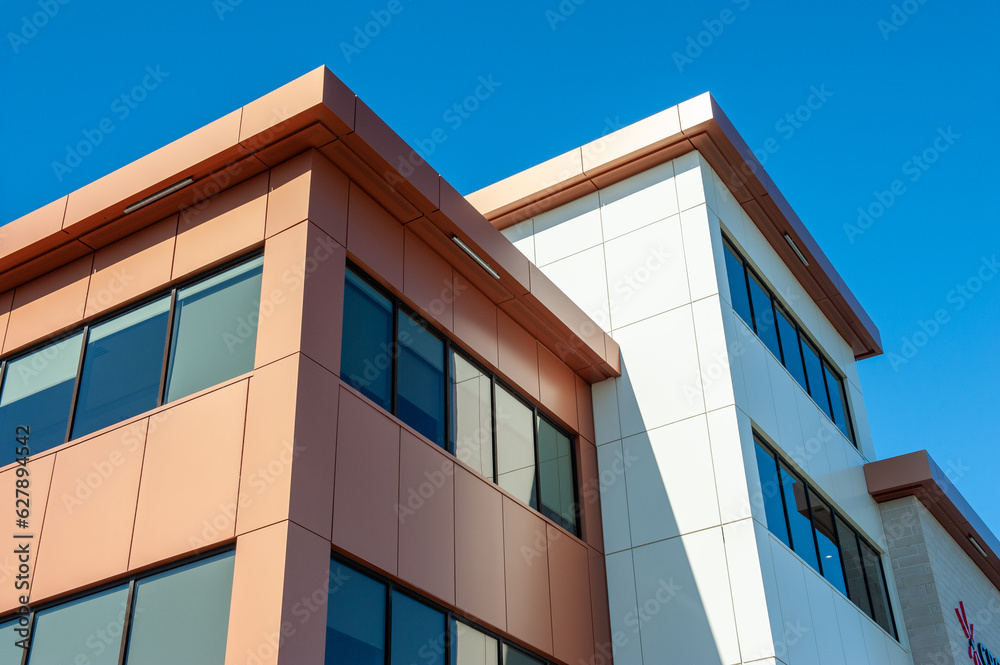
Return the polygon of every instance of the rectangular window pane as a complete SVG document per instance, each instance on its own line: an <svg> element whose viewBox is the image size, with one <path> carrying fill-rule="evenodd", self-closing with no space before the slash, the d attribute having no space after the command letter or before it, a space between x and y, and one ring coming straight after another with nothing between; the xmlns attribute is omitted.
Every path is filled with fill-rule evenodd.
<svg viewBox="0 0 1000 665"><path fill-rule="evenodd" d="M853 529L839 518L835 518L846 577L845 581L848 591L847 595L862 611L871 617L872 613L865 584L862 560L857 544L856 535Z"/></svg>
<svg viewBox="0 0 1000 665"><path fill-rule="evenodd" d="M346 273L342 344L341 378L388 411L391 407L391 390L393 351L392 344L392 302L349 269Z"/></svg>
<svg viewBox="0 0 1000 665"><path fill-rule="evenodd" d="M728 245L724 243L725 253L725 261L733 308L748 325L752 328L752 321L749 296L747 289L744 267L740 259L734 255Z"/></svg>
<svg viewBox="0 0 1000 665"><path fill-rule="evenodd" d="M394 590L392 601L391 665L445 665L446 640L445 621L444 614ZM348 659L345 663L354 663Z"/></svg>
<svg viewBox="0 0 1000 665"><path fill-rule="evenodd" d="M166 297L90 328L71 438L79 437L156 407L158 401L169 312L170 298Z"/></svg>
<svg viewBox="0 0 1000 665"><path fill-rule="evenodd" d="M91 665L117 665L128 596L128 587L125 585L60 605L37 613L28 665L64 665L85 662Z"/></svg>
<svg viewBox="0 0 1000 665"><path fill-rule="evenodd" d="M452 407L451 448L457 458L475 470L479 474L492 481L494 477L491 400L491 380L473 365L452 351L451 358L451 401Z"/></svg>
<svg viewBox="0 0 1000 665"><path fill-rule="evenodd" d="M177 663L196 663L200 665L223 665L225 659L233 580L235 553L230 552L145 578L136 583L136 592L125 662L135 665L173 665Z"/></svg>
<svg viewBox="0 0 1000 665"><path fill-rule="evenodd" d="M0 454L0 466L15 461L14 446L9 443L19 425L30 427L29 445L33 455L65 442L73 392L78 368L83 337L81 332L69 338L49 345L28 355L7 363L0 400L0 433L6 438Z"/></svg>
<svg viewBox="0 0 1000 665"><path fill-rule="evenodd" d="M770 294L762 284L751 274L750 283L751 299L754 315L754 323L756 334L772 353L780 360L781 355Z"/></svg>
<svg viewBox="0 0 1000 665"><path fill-rule="evenodd" d="M833 512L830 506L810 489L810 501L821 563L823 576L843 594L847 594L835 529Z"/></svg>
<svg viewBox="0 0 1000 665"><path fill-rule="evenodd" d="M533 415L531 410L506 390L498 385L495 392L497 453L498 460L498 485L537 510Z"/></svg>
<svg viewBox="0 0 1000 665"><path fill-rule="evenodd" d="M542 661L530 656L504 643L503 648L503 661L504 665L543 665Z"/></svg>
<svg viewBox="0 0 1000 665"><path fill-rule="evenodd" d="M398 319L397 417L443 448L445 444L445 412L444 342L403 311L399 312Z"/></svg>
<svg viewBox="0 0 1000 665"><path fill-rule="evenodd" d="M829 403L826 392L823 368L819 353L807 339L802 338L801 343L808 383L809 393L818 406L832 419Z"/></svg>
<svg viewBox="0 0 1000 665"><path fill-rule="evenodd" d="M327 616L325 665L385 665L385 628L386 590L385 585L335 561L331 563Z"/></svg>
<svg viewBox="0 0 1000 665"><path fill-rule="evenodd" d="M872 604L873 618L884 630L895 637L892 624L888 597L882 574L882 565L881 558L877 552L866 543L862 541L862 555Z"/></svg>
<svg viewBox="0 0 1000 665"><path fill-rule="evenodd" d="M764 505L768 530L790 547L791 543L788 534L788 530L782 502L778 476L777 465L774 457L758 443L755 447L758 470L761 484L763 507Z"/></svg>
<svg viewBox="0 0 1000 665"><path fill-rule="evenodd" d="M167 381L166 401L170 402L244 373L253 369L260 303L263 257L259 257L243 264L178 291L170 354L170 364Z"/></svg>
<svg viewBox="0 0 1000 665"><path fill-rule="evenodd" d="M795 379L803 388L807 389L803 364L799 348L799 338L796 328L782 308L776 305L778 325L784 366Z"/></svg>
<svg viewBox="0 0 1000 665"><path fill-rule="evenodd" d="M832 407L832 420L846 437L853 442L853 437L848 423L846 414L847 412L843 381L833 372L829 366L824 363L826 380Z"/></svg>
<svg viewBox="0 0 1000 665"><path fill-rule="evenodd" d="M451 623L452 645L451 665L498 665L498 643L496 639L452 618Z"/></svg>
<svg viewBox="0 0 1000 665"><path fill-rule="evenodd" d="M573 533L577 533L577 516L571 439L539 416L537 423L540 472L541 510L543 514Z"/></svg>
<svg viewBox="0 0 1000 665"><path fill-rule="evenodd" d="M7 664L20 665L23 651L16 643L24 638L16 631L19 627L18 620L12 621L0 624L0 663ZM469 661L469 665L480 665L481 661ZM496 657L493 662L495 665Z"/></svg>
<svg viewBox="0 0 1000 665"><path fill-rule="evenodd" d="M818 572L819 568L816 547L813 536L805 483L782 464L780 468L781 481L784 495L785 509L789 523L793 550Z"/></svg>

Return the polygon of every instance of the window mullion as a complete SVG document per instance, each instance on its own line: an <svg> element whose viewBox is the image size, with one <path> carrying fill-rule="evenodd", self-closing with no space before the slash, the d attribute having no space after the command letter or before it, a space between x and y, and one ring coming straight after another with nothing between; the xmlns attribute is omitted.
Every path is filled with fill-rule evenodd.
<svg viewBox="0 0 1000 665"><path fill-rule="evenodd" d="M399 321L399 305L398 300L393 299L392 304L393 309L392 314L392 337L390 347L390 360L391 370L390 393L390 411L393 415L397 415L397 396L398 366L397 368L399 353L398 339L399 333L398 329Z"/></svg>
<svg viewBox="0 0 1000 665"><path fill-rule="evenodd" d="M747 300L750 306L751 328L756 334L757 330L756 317L750 285L750 280L749 269L745 261L740 257L743 268L745 285L747 296Z"/></svg>
<svg viewBox="0 0 1000 665"><path fill-rule="evenodd" d="M823 562L821 553L819 548L816 519L813 510L811 495L813 489L803 480L804 491L808 509L813 542L814 546L819 573L825 577L823 570Z"/></svg>
<svg viewBox="0 0 1000 665"><path fill-rule="evenodd" d="M538 428L539 420L537 407L532 406L532 422L534 445L534 458L536 509L540 514L544 515L542 503L541 486L541 482L539 444Z"/></svg>
<svg viewBox="0 0 1000 665"><path fill-rule="evenodd" d="M493 460L492 478L494 484L499 485L498 470L499 466L497 432L498 426L496 410L496 380L495 375L491 372L489 376L490 380L491 419L491 432L492 438Z"/></svg>
<svg viewBox="0 0 1000 665"><path fill-rule="evenodd" d="M450 359L451 357L451 343L449 337L443 335L443 372L444 378L443 382L444 396L443 402L444 406L444 418L443 449L457 457L456 451L452 450L451 433L451 423L452 419L451 402L452 371Z"/></svg>
<svg viewBox="0 0 1000 665"><path fill-rule="evenodd" d="M123 620L122 635L119 652L118 665L124 665L126 657L131 625L131 620L136 592L136 578L133 577L129 582L128 594L126 600L126 605L125 614Z"/></svg>
<svg viewBox="0 0 1000 665"><path fill-rule="evenodd" d="M161 377L157 402L157 406L162 405L165 400L167 377L169 366L170 351L173 337L173 331L176 307L177 289L175 288L171 290L167 324L166 339L164 345L164 352L161 370Z"/></svg>
<svg viewBox="0 0 1000 665"><path fill-rule="evenodd" d="M70 406L69 416L67 422L67 427L64 442L69 441L71 437L76 409L82 377L83 364L89 338L90 325L85 325L82 334L81 347Z"/></svg>
<svg viewBox="0 0 1000 665"><path fill-rule="evenodd" d="M785 520L786 529L789 541L789 546L793 551L795 550L793 532L791 522L788 513L788 503L785 496L784 480L783 478L779 455L774 454L775 463L777 472L778 485L781 498L782 509Z"/></svg>

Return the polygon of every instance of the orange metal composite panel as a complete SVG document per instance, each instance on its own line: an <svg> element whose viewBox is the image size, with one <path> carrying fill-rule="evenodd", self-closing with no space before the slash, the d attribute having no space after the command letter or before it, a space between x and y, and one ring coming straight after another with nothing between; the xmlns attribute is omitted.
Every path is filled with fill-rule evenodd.
<svg viewBox="0 0 1000 665"><path fill-rule="evenodd" d="M578 460L578 502L582 510L583 539L592 547L603 553L603 529L600 505L600 475L598 466L596 446L588 441L581 438L577 442Z"/></svg>
<svg viewBox="0 0 1000 665"><path fill-rule="evenodd" d="M539 389L539 399L547 411L560 419L570 427L574 432L579 430L576 394L576 376L571 369L567 366L541 344L536 342L538 363Z"/></svg>
<svg viewBox="0 0 1000 665"><path fill-rule="evenodd" d="M0 294L0 349L3 348L13 302L14 291L11 290Z"/></svg>
<svg viewBox="0 0 1000 665"><path fill-rule="evenodd" d="M82 321L89 285L93 256L86 256L19 287L15 291L4 344L5 353L49 336L56 332L72 327Z"/></svg>
<svg viewBox="0 0 1000 665"><path fill-rule="evenodd" d="M143 459L147 421L143 419L60 450L54 455L55 465L49 492L51 499L46 509L44 538L51 546L42 548L36 561L32 600L37 602L46 598L115 577L127 570ZM100 547L93 548L95 534L99 534Z"/></svg>
<svg viewBox="0 0 1000 665"><path fill-rule="evenodd" d="M503 502L505 582L507 605L507 632L545 654L552 654L553 650L549 580L550 574L546 550L548 545L545 521L534 512L505 496Z"/></svg>
<svg viewBox="0 0 1000 665"><path fill-rule="evenodd" d="M129 566L132 570L194 550L205 548L234 537L248 386L246 379L206 392L150 417Z"/></svg>
<svg viewBox="0 0 1000 665"><path fill-rule="evenodd" d="M27 256L33 252L29 248L49 250L70 239L69 235L61 232L68 200L68 196L64 196L0 227L0 255L12 262L17 262L22 255Z"/></svg>
<svg viewBox="0 0 1000 665"><path fill-rule="evenodd" d="M539 395L538 361L535 338L517 324L504 311L497 311L499 359L499 370L508 377L518 388L536 399Z"/></svg>
<svg viewBox="0 0 1000 665"><path fill-rule="evenodd" d="M348 251L369 270L378 275L392 287L399 291L403 290L403 226L384 209L361 189L352 183L350 188L347 245Z"/></svg>
<svg viewBox="0 0 1000 665"><path fill-rule="evenodd" d="M468 615L500 630L507 629L504 551L504 522L501 493L491 484L464 468L456 467L455 478L455 541L456 607Z"/></svg>
<svg viewBox="0 0 1000 665"><path fill-rule="evenodd" d="M552 622L553 654L562 661L569 663L588 662L593 654L594 635L589 580L588 547L567 536L563 531L549 525L547 529L547 546Z"/></svg>
<svg viewBox="0 0 1000 665"><path fill-rule="evenodd" d="M265 236L269 237L307 219L313 222L341 244L346 244L349 183L347 176L334 166L316 150L309 150L275 167L270 176Z"/></svg>
<svg viewBox="0 0 1000 665"><path fill-rule="evenodd" d="M400 426L386 413L370 404L350 389L342 386L339 403L332 535L334 545L355 555L390 574L397 573L398 520L396 506L398 499Z"/></svg>
<svg viewBox="0 0 1000 665"><path fill-rule="evenodd" d="M41 537L43 530L55 455L50 454L31 459L27 464L30 480L30 514L28 520L28 528L23 532L33 534L36 542L34 553L35 562L44 549ZM20 539L14 539L14 528L5 529L0 539L0 613L6 613L20 606L19 598L25 592L15 587L19 564L17 549L20 544ZM0 491L4 497L9 497L11 509L11 524L13 527L13 504L16 493L16 483L19 478L16 473L16 467L12 466L0 474ZM59 547L59 543L53 542L53 547ZM37 575L32 581L37 583Z"/></svg>
<svg viewBox="0 0 1000 665"><path fill-rule="evenodd" d="M400 448L399 517L399 555L398 572L400 577L436 598L454 606L455 600L455 489L454 485L455 463L449 455L404 428L401 433Z"/></svg>
<svg viewBox="0 0 1000 665"><path fill-rule="evenodd" d="M498 311L496 305L491 301L456 271L454 275L454 330L455 336L467 350L473 352L493 367L498 367L498 330L497 323Z"/></svg>
<svg viewBox="0 0 1000 665"><path fill-rule="evenodd" d="M610 625L610 618L605 561L604 555L591 548L589 555L591 605L593 618L595 662L601 662L602 658L609 662L611 661L612 647L612 635Z"/></svg>
<svg viewBox="0 0 1000 665"><path fill-rule="evenodd" d="M403 294L411 302L428 318L444 329L450 331L454 330L454 275L452 266L431 249L408 227L405 232L404 245L404 263Z"/></svg>
<svg viewBox="0 0 1000 665"><path fill-rule="evenodd" d="M580 436L593 444L596 440L594 424L592 395L590 384L578 376L575 380L576 388L576 396L579 428L578 429Z"/></svg>

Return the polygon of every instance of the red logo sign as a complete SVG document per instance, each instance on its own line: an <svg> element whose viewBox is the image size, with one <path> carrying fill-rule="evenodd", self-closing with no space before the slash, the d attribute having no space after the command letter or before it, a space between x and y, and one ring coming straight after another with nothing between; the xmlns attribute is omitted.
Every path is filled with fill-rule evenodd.
<svg viewBox="0 0 1000 665"><path fill-rule="evenodd" d="M955 611L962 626L965 635L969 641L968 655L975 665L983 665L983 664L975 644L974 624L970 623L967 618L964 606L964 602L960 601L959 606Z"/></svg>

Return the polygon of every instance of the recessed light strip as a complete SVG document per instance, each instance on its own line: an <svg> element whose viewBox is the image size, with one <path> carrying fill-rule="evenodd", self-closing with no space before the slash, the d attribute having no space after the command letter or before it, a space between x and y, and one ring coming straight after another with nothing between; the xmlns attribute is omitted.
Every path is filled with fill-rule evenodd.
<svg viewBox="0 0 1000 665"><path fill-rule="evenodd" d="M123 213L127 214L146 206L175 192L193 183L193 179L189 177L176 183L141 200L126 207Z"/></svg>
<svg viewBox="0 0 1000 665"><path fill-rule="evenodd" d="M457 236L453 235L452 239L464 252L493 277L499 280L500 276L494 268L493 268L483 259L464 242Z"/></svg>
<svg viewBox="0 0 1000 665"><path fill-rule="evenodd" d="M787 233L783 235L785 239L803 264L808 267L809 263L808 261L799 249L793 239Z"/></svg>
<svg viewBox="0 0 1000 665"><path fill-rule="evenodd" d="M968 537L970 541L976 550L984 557L988 558L987 552L985 551L974 536L970 535Z"/></svg>

